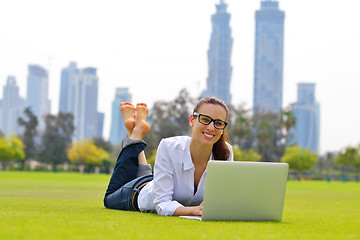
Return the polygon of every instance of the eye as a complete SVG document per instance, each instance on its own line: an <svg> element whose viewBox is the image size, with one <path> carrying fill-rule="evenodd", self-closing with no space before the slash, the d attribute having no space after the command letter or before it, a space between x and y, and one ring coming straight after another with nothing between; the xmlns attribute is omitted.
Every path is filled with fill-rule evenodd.
<svg viewBox="0 0 360 240"><path fill-rule="evenodd" d="M209 123L211 120L209 117L205 116L200 116L200 121L204 123Z"/></svg>
<svg viewBox="0 0 360 240"><path fill-rule="evenodd" d="M220 121L215 121L215 126L220 128L224 127L224 122Z"/></svg>

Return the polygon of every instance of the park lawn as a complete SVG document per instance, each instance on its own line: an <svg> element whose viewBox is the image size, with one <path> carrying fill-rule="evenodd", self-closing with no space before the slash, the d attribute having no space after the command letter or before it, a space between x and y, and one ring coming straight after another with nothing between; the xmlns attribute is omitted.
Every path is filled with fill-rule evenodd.
<svg viewBox="0 0 360 240"><path fill-rule="evenodd" d="M0 239L148 239L313 239L360 239L360 183L350 182L288 181L282 222L203 222L172 217L166 217L150 214L104 209L102 201L110 176L106 175L67 173L4 172L0 173Z"/></svg>

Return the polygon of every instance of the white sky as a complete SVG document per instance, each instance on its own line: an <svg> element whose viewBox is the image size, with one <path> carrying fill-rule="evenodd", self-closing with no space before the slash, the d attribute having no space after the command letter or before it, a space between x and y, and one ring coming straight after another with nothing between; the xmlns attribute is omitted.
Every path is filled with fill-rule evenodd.
<svg viewBox="0 0 360 240"><path fill-rule="evenodd" d="M76 61L80 68L91 66L98 68L99 84L99 97L98 110L105 113L104 137L108 138L110 129L111 113L111 105L116 87L129 87L135 102L145 101L150 107L157 99L172 100L182 88L187 88L193 97L197 96L205 86L207 74L207 54L211 31L211 14L215 13L215 4L220 0L183 0L179 1L163 0L63 0L59 1L43 0L12 0L0 2L0 87L4 87L8 75L15 75L22 98L26 95L27 64L40 64L49 70L49 96L52 102L52 113L57 114L59 102L60 72L63 67L67 67L70 61ZM360 101L360 28L359 0L279 0L280 8L285 11L284 87L283 94L283 107L295 101L297 97L297 83L304 82L316 83L316 97L321 107L321 128L320 147L321 152L339 150L346 146L360 144L360 114L358 105ZM231 88L235 105L245 102L247 107L252 107L253 83L255 10L260 9L260 0L226 0L231 18L232 35L234 40L232 55L233 76Z"/></svg>

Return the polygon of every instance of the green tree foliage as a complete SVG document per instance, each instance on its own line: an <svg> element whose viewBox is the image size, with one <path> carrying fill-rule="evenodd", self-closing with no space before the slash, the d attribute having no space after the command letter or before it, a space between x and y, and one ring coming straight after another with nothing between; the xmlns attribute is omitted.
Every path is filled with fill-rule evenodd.
<svg viewBox="0 0 360 240"><path fill-rule="evenodd" d="M237 106L239 107L229 106L229 113L228 120L229 124L227 128L228 138L233 145L238 146L243 149L247 149L251 148L252 143L253 139L252 128L252 120L249 114L249 109L244 109L246 108L242 105Z"/></svg>
<svg viewBox="0 0 360 240"><path fill-rule="evenodd" d="M253 131L255 132L256 140L254 146L257 151L262 155L262 161L279 161L283 155L286 147L287 143L286 139L288 135L287 132L290 132L291 124L294 124L289 121L289 122L285 124L285 117L281 114L277 114L270 112L266 113L258 114L253 115ZM283 134L285 130L286 135Z"/></svg>
<svg viewBox="0 0 360 240"><path fill-rule="evenodd" d="M359 180L360 160L360 152L359 154L360 149L360 145L357 147L348 147L343 151L338 154L334 159L334 162L337 164L341 166L351 166L356 172L356 178L358 182Z"/></svg>
<svg viewBox="0 0 360 240"><path fill-rule="evenodd" d="M40 150L39 157L40 161L51 164L56 171L56 165L63 163L67 161L66 149L71 142L74 130L73 117L72 113L59 113L58 115L54 115L48 114L45 118L46 129L42 137L42 146Z"/></svg>
<svg viewBox="0 0 360 240"><path fill-rule="evenodd" d="M16 135L12 135L10 139L8 139L4 137L0 137L0 160L3 164L6 169L6 165L9 160L21 160L25 158L24 147L24 145L21 139L19 139Z"/></svg>
<svg viewBox="0 0 360 240"><path fill-rule="evenodd" d="M35 142L35 138L37 137L37 132L38 120L29 107L24 110L24 112L25 118L20 117L18 120L19 125L25 128L22 136L21 137L23 142L25 146L25 154L27 159L32 159L36 158L38 151L38 147Z"/></svg>
<svg viewBox="0 0 360 240"><path fill-rule="evenodd" d="M289 168L298 172L299 179L301 178L302 172L309 170L314 166L317 160L317 154L315 153L311 153L309 149L303 148L296 146L291 146L286 148L285 153L281 159L281 162L287 163L289 164Z"/></svg>
<svg viewBox="0 0 360 240"><path fill-rule="evenodd" d="M233 148L234 156L234 160L237 161L260 161L261 157L261 155L252 149L247 150L243 150L239 148L235 147Z"/></svg>
<svg viewBox="0 0 360 240"><path fill-rule="evenodd" d="M280 124L282 128L283 131L282 132L283 136L282 141L286 146L289 141L291 136L291 132L290 131L292 127L296 125L296 119L294 115L293 114L291 107L288 107L281 111L281 113Z"/></svg>
<svg viewBox="0 0 360 240"><path fill-rule="evenodd" d="M153 133L147 134L155 140L154 138L156 135L156 147L160 140L167 137L182 135L189 135L189 117L194 106L194 101L189 95L186 89L182 89L179 94L174 100L169 102L163 101L156 101L151 109L151 113L149 117L149 121L154 135L150 136ZM150 149L150 153L151 153L153 149Z"/></svg>
<svg viewBox="0 0 360 240"><path fill-rule="evenodd" d="M109 153L103 149L96 146L93 141L83 140L81 141L72 143L68 149L67 152L67 156L70 161L75 164L80 165L85 165L92 166L101 165L103 159L107 158L109 157Z"/></svg>
<svg viewBox="0 0 360 240"><path fill-rule="evenodd" d="M98 147L103 149L108 152L112 152L112 148L113 148L112 144L108 141L104 140L104 138L100 137L102 138L93 138L94 144Z"/></svg>

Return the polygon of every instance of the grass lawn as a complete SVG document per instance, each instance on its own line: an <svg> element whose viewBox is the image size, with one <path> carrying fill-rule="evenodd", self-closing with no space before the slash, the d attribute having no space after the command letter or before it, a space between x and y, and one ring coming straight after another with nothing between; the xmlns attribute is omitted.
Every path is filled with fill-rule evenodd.
<svg viewBox="0 0 360 240"><path fill-rule="evenodd" d="M105 209L102 202L110 175L93 175L70 173L0 172L0 239L142 239L287 239L360 239L360 183L350 182L329 182L288 181L282 222L202 222L174 217L163 217L158 215Z"/></svg>

